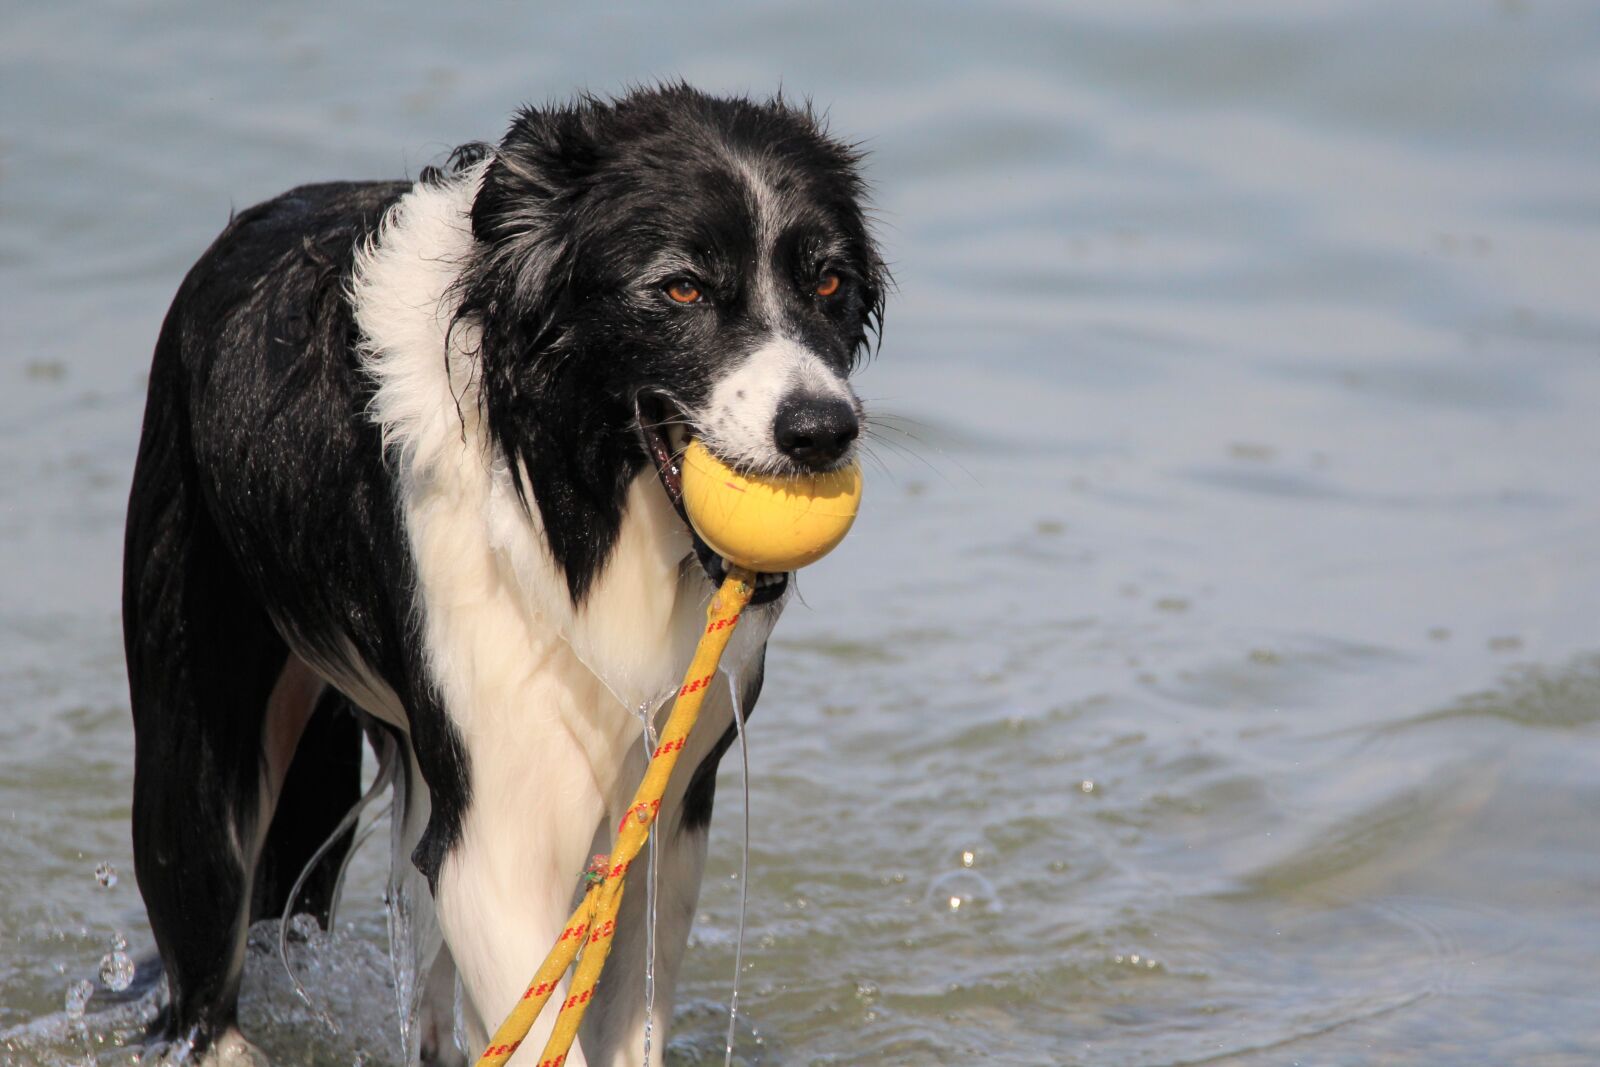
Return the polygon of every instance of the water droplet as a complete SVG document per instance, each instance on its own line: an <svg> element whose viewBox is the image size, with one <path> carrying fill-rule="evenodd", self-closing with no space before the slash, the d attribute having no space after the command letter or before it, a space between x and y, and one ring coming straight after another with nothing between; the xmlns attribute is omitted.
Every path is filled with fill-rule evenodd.
<svg viewBox="0 0 1600 1067"><path fill-rule="evenodd" d="M1127 964L1139 969L1154 970L1161 966L1158 960L1145 954L1140 953L1120 954L1112 955L1111 960L1118 965Z"/></svg>
<svg viewBox="0 0 1600 1067"><path fill-rule="evenodd" d="M110 940L110 949L114 952L125 952L128 947L128 943L126 939L119 931L115 931Z"/></svg>
<svg viewBox="0 0 1600 1067"><path fill-rule="evenodd" d="M1093 794L1097 787L1095 782L1090 779L1084 779L1079 784L1080 791L1085 794Z"/></svg>
<svg viewBox="0 0 1600 1067"><path fill-rule="evenodd" d="M291 917L288 924L288 938L293 941L304 942L311 942L320 932L320 925L315 917L309 913L301 912Z"/></svg>
<svg viewBox="0 0 1600 1067"><path fill-rule="evenodd" d="M66 1015L74 1019L81 1018L94 992L94 984L88 980L81 980L69 986L66 991L64 1003Z"/></svg>
<svg viewBox="0 0 1600 1067"><path fill-rule="evenodd" d="M116 867L108 861L102 861L95 869L95 878L100 886L107 889L113 888L117 885L119 877Z"/></svg>
<svg viewBox="0 0 1600 1067"><path fill-rule="evenodd" d="M100 962L98 974L102 983L113 992L120 992L127 989L133 983L135 968L133 961L124 951L113 951L106 954Z"/></svg>
<svg viewBox="0 0 1600 1067"><path fill-rule="evenodd" d="M948 898L949 909L953 911L958 910L962 904L962 898L959 896L953 895Z"/></svg>
<svg viewBox="0 0 1600 1067"><path fill-rule="evenodd" d="M971 850L964 850L961 855L961 862L963 867L970 869L975 865L975 853Z"/></svg>
<svg viewBox="0 0 1600 1067"><path fill-rule="evenodd" d="M856 985L855 994L858 999L864 1002L869 1002L878 996L879 990L875 983L868 981L859 981Z"/></svg>

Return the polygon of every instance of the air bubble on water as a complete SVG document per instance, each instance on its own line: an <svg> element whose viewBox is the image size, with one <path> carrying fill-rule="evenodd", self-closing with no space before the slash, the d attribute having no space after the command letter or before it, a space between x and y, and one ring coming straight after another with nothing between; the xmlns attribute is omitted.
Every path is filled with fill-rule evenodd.
<svg viewBox="0 0 1600 1067"><path fill-rule="evenodd" d="M114 952L125 952L128 947L128 943L124 935L119 931L114 931L110 940L110 949Z"/></svg>
<svg viewBox="0 0 1600 1067"><path fill-rule="evenodd" d="M961 855L961 863L963 868L969 869L974 867L976 858L974 850L964 850Z"/></svg>
<svg viewBox="0 0 1600 1067"><path fill-rule="evenodd" d="M1161 965L1156 959L1145 954L1135 953L1123 954L1119 953L1112 956L1113 962L1117 964L1127 964L1139 969L1152 970L1156 969Z"/></svg>
<svg viewBox="0 0 1600 1067"><path fill-rule="evenodd" d="M127 989L132 984L135 973L135 966L130 956L118 949L106 954L100 962L98 974L102 983L113 992L120 992Z"/></svg>
<svg viewBox="0 0 1600 1067"><path fill-rule="evenodd" d="M64 1001L65 1014L70 1018L77 1019L82 1017L94 992L94 986L92 982L86 979L72 984L67 988Z"/></svg>
<svg viewBox="0 0 1600 1067"><path fill-rule="evenodd" d="M927 899L934 904L938 910L952 913L970 911L1000 912L1003 908L998 892L988 879L973 869L962 868L939 875L930 882L927 892Z"/></svg>
<svg viewBox="0 0 1600 1067"><path fill-rule="evenodd" d="M1093 794L1097 788L1096 783L1091 779L1084 779L1079 784L1080 791L1085 794Z"/></svg>
<svg viewBox="0 0 1600 1067"><path fill-rule="evenodd" d="M116 867L108 861L101 861L95 869L95 878L100 886L107 889L113 889L117 884L119 876Z"/></svg>

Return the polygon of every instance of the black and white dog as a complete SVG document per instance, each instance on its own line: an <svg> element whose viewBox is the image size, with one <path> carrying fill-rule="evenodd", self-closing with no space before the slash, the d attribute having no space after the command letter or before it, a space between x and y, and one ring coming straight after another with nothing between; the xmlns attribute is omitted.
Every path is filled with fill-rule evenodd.
<svg viewBox="0 0 1600 1067"><path fill-rule="evenodd" d="M470 1052L481 1049L561 930L589 855L603 851L643 771L642 714L677 686L723 563L689 530L679 507L676 456L689 434L741 469L819 471L850 461L862 411L846 378L880 320L886 278L864 216L857 156L802 109L665 87L519 113L499 146L470 146L414 183L339 183L302 187L237 215L181 284L155 351L125 541L124 626L136 738L135 866L171 994L150 1045L215 1060L250 1054L234 1018L248 923L284 912L290 885L325 838L338 840L295 906L325 920L347 835L340 822L357 800L363 732L397 758L396 871L391 889L413 913L398 933L416 967L423 1059L459 1062L449 1029L456 982ZM661 810L653 1062L658 1062L702 873L716 764L731 738L733 700L725 692L709 703ZM612 961L569 1064L634 1063L645 1025L643 888L628 892ZM747 711L760 689L765 642L782 604L788 577L767 576L723 663ZM552 1012L515 1061L536 1058Z"/></svg>

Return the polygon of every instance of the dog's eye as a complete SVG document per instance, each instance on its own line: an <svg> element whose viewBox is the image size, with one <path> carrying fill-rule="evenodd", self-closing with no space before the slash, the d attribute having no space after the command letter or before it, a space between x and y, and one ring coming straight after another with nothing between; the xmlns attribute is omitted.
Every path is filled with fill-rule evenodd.
<svg viewBox="0 0 1600 1067"><path fill-rule="evenodd" d="M815 291L819 297L829 297L835 295L839 290L842 284L840 276L834 273L826 273L818 280Z"/></svg>
<svg viewBox="0 0 1600 1067"><path fill-rule="evenodd" d="M665 285L665 290L668 296L674 301L681 304L694 304L703 301L703 292L696 284L686 279L677 279Z"/></svg>

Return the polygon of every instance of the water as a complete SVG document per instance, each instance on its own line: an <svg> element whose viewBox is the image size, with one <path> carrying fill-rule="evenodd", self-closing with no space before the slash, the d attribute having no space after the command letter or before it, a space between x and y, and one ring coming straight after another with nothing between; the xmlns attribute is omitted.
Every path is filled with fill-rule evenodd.
<svg viewBox="0 0 1600 1067"><path fill-rule="evenodd" d="M724 1046L724 1067L730 1067L736 1048L737 1039L739 987L743 969L743 948L748 927L750 832L750 816L749 749L745 721L747 711L741 697L742 689L740 680L730 673L727 678L732 708L732 716L738 744L740 805L739 844L739 867L736 876L739 886L739 896L734 940L733 969L728 992L728 1020Z"/></svg>
<svg viewBox="0 0 1600 1067"><path fill-rule="evenodd" d="M0 1062L82 1062L62 1005L123 930L136 959L150 942L132 878L102 889L96 864L128 872L129 727L115 610L120 528L150 346L177 281L230 211L304 180L414 173L459 140L498 134L513 103L675 73L712 88L808 92L870 150L884 243L899 282L883 350L860 380L879 413L866 514L843 548L808 573L775 638L752 745L750 901L738 1063L1587 1064L1600 1058L1593 983L1600 883L1600 480L1600 18L1579 1L1027 3L718 5L701 14L402 4L377 18L296 2L240 13L150 5L14 4L0 48L0 824ZM245 1022L281 1064L384 1063L396 1044L381 903L386 850L373 846L355 861L337 943L308 947L295 969L345 1033L322 1033L261 936L246 973ZM741 883L731 763L668 1056L678 1065L721 1061ZM98 988L85 1007L105 1062L142 1011ZM945 893L958 870L988 884Z"/></svg>

